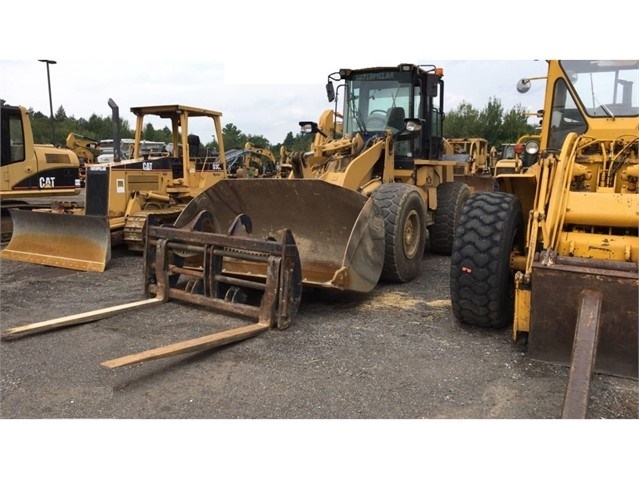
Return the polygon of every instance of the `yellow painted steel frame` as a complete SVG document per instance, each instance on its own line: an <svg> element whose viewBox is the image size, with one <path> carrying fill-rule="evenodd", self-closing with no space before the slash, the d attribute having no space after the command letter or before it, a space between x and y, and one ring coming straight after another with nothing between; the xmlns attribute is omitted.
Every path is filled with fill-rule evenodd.
<svg viewBox="0 0 639 479"><path fill-rule="evenodd" d="M516 275L514 336L523 331L529 331L531 298L530 286L533 262L538 251L550 249L563 256L636 263L639 259L639 237L636 232L639 225L639 198L636 187L639 165L636 151L637 137L625 136L621 138L596 140L590 137L570 133L566 138L562 149L558 156L550 155L539 162L526 177L535 176L537 185L534 206L529 215L526 237L528 247L524 269ZM623 161L623 165L619 167L611 186L605 186L601 179L612 176L612 166ZM525 178L513 178L514 184L508 184L515 191Z"/></svg>

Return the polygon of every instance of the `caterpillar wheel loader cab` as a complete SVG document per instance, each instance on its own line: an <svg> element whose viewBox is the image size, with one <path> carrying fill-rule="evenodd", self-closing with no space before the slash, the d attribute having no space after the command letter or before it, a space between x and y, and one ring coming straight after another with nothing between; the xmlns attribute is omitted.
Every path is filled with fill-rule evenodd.
<svg viewBox="0 0 639 479"><path fill-rule="evenodd" d="M191 199L222 178L226 177L220 112L182 105L160 105L130 108L136 116L136 131L131 159L121 160L116 147L115 161L86 165L85 207L65 209L63 214L51 211L13 212L14 238L0 254L1 258L87 271L103 271L110 260L111 245L124 244L131 250L143 251L143 231L148 215L153 214L159 223L173 222ZM147 152L143 138L145 120L149 122L149 116L166 122L172 133L173 145L179 145L170 153ZM217 138L220 151L214 154L202 145L194 131L208 131ZM110 102L114 115L114 126L119 123L117 104Z"/></svg>
<svg viewBox="0 0 639 479"><path fill-rule="evenodd" d="M0 130L0 190L2 242L8 241L12 235L13 227L10 212L19 209L27 210L51 207L51 201L38 203L25 201L25 197L29 199L79 195L81 191L79 175L80 165L78 157L73 151L48 144L35 144L30 119L26 108L22 106L1 105Z"/></svg>
<svg viewBox="0 0 639 479"><path fill-rule="evenodd" d="M591 372L638 378L638 330L639 190L639 61L588 60L548 61L543 121L537 162L521 173L499 175L500 192L474 194L465 204L457 226L451 259L451 296L454 315L463 323L485 327L502 327L512 323L514 340L527 341L528 354L532 358L571 366L562 417L586 417ZM518 86L525 91L531 80L522 80Z"/></svg>

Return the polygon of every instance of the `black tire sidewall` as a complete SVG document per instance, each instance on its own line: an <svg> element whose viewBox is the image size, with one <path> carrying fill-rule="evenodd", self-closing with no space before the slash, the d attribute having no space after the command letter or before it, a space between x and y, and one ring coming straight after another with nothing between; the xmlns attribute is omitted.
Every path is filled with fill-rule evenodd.
<svg viewBox="0 0 639 479"><path fill-rule="evenodd" d="M513 249L523 250L523 221L520 203L517 197L511 194L496 192L472 194L463 206L457 227L451 257L450 280L450 292L453 311L456 318L463 323L481 327L496 328L504 327L512 322L514 313L514 278L510 263L510 259Z"/></svg>
<svg viewBox="0 0 639 479"><path fill-rule="evenodd" d="M384 220L385 234L385 252L384 265L381 276L381 281L394 282L406 282L410 281L419 275L426 241L426 208L418 188L412 185L397 183L388 183L380 186L373 194L373 199L382 212ZM402 235L407 220L414 210L419 220L418 231L419 237L416 251L412 258L408 258L404 251L404 240Z"/></svg>
<svg viewBox="0 0 639 479"><path fill-rule="evenodd" d="M437 186L437 207L433 214L433 219L434 223L428 228L429 234L430 252L448 256L451 254L454 240L455 228L459 218L464 203L470 196L470 189L465 183L457 182L446 182Z"/></svg>

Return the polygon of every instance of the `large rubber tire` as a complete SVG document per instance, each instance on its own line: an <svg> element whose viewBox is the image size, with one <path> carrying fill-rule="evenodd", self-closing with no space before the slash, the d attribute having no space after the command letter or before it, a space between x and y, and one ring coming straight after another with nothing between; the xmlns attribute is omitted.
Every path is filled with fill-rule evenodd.
<svg viewBox="0 0 639 479"><path fill-rule="evenodd" d="M510 194L498 192L472 194L463 206L456 230L451 258L450 279L450 291L453 313L458 320L469 325L491 328L501 328L511 323L514 315L514 276L510 264L511 253L515 250L523 253L524 233L521 205L517 197Z"/></svg>
<svg viewBox="0 0 639 479"><path fill-rule="evenodd" d="M446 255L451 255L454 238L455 227L461 212L462 207L464 203L469 197L471 193L467 184L459 182L446 182L437 186L437 207L433 215L434 224L429 227L430 252L437 254Z"/></svg>
<svg viewBox="0 0 639 479"><path fill-rule="evenodd" d="M381 276L382 281L403 283L411 281L420 273L426 238L426 207L418 188L412 185L400 183L388 183L380 186L372 195L374 201L383 213L385 232L385 251L384 264Z"/></svg>

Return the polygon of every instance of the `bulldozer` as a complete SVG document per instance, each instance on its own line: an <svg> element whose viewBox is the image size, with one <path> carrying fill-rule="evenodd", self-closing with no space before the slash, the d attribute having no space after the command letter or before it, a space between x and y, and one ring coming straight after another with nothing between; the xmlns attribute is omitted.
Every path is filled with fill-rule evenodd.
<svg viewBox="0 0 639 479"><path fill-rule="evenodd" d="M443 70L431 65L403 64L396 66L340 70L329 75L326 87L327 99L335 105L321 114L318 122L299 121L302 132L313 134L312 151L282 152L278 177L221 179L192 199L172 224L157 224L151 214L144 228L144 291L148 299L112 308L32 324L5 331L2 336L5 340L69 325L94 321L125 311L174 299L255 319L256 323L104 362L103 366L112 368L218 346L249 338L272 328L287 329L295 315L305 288L368 293L381 281L405 283L414 279L420 272L428 237L430 252L447 255L451 253L455 223L471 190L465 183L454 181L454 161L443 161ZM339 111L338 92L344 91L343 111Z"/></svg>
<svg viewBox="0 0 639 479"><path fill-rule="evenodd" d="M563 418L587 418L590 383L594 372L637 379L638 367L638 331L639 191L639 60L548 60L544 105L538 151L531 145L536 161L522 172L496 175L500 191L473 194L464 205L456 228L450 268L450 293L455 317L463 324L489 328L512 326L513 340L526 346L529 358L569 367L569 373L562 413ZM531 79L521 79L516 88L523 94L531 88Z"/></svg>
<svg viewBox="0 0 639 479"><path fill-rule="evenodd" d="M136 117L136 128L132 159L121 160L117 150L113 162L86 164L85 206L32 211L13 211L14 234L10 243L0 253L0 258L84 271L104 271L111 255L111 247L124 244L129 250L141 252L144 226L150 213L160 223L173 222L189 201L210 186L226 176L220 112L181 105L156 105L130 108ZM145 148L143 137L144 123L151 116L170 122L174 147L172 152L151 152ZM198 136L189 132L195 122L207 122L201 126L211 131L218 138L219 152L214 154L202 145ZM119 125L119 109L111 99L109 104L113 110L113 125Z"/></svg>
<svg viewBox="0 0 639 479"><path fill-rule="evenodd" d="M19 210L26 211L41 208L51 208L50 197L75 196L81 193L79 172L81 163L74 151L49 144L35 144L28 110L23 106L12 106L3 104L1 108L1 118L0 147L1 153L0 168L1 242L10 241L14 227L10 213ZM38 198L47 199L43 202L33 201Z"/></svg>

